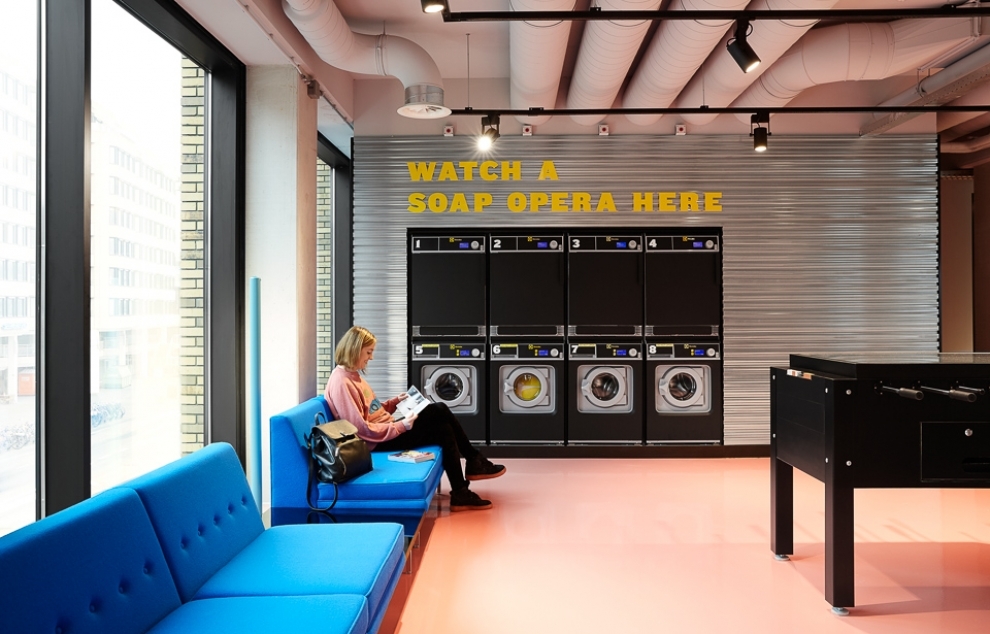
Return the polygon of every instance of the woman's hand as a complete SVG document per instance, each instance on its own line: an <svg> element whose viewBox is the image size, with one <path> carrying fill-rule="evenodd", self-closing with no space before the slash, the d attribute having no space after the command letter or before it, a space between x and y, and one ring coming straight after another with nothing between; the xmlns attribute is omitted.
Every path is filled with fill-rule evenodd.
<svg viewBox="0 0 990 634"><path fill-rule="evenodd" d="M404 392L400 393L397 397L398 401L400 401L404 400L408 397L408 393Z"/></svg>
<svg viewBox="0 0 990 634"><path fill-rule="evenodd" d="M414 423L418 417L418 413L416 413L404 418L400 420L405 427L407 431L411 429Z"/></svg>

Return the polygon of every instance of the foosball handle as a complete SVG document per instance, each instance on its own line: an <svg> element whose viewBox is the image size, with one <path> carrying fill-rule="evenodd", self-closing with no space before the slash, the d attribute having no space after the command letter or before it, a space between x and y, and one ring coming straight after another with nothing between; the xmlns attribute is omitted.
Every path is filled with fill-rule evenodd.
<svg viewBox="0 0 990 634"><path fill-rule="evenodd" d="M895 394L898 396L912 400L916 400L921 401L924 397L924 393L919 390L909 389L911 388L897 388L890 386L881 386L881 390Z"/></svg>

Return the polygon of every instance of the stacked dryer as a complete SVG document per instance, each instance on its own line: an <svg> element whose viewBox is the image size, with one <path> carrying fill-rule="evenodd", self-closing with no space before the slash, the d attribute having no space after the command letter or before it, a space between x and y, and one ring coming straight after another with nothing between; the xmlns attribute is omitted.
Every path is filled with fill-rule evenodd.
<svg viewBox="0 0 990 634"><path fill-rule="evenodd" d="M410 342L409 383L417 386L432 401L445 404L456 414L469 438L475 443L487 442L486 370L487 261L486 254L486 235L411 233L410 237L408 265L409 281L408 295Z"/></svg>
<svg viewBox="0 0 990 634"><path fill-rule="evenodd" d="M722 288L721 237L716 229L689 235L646 234L645 275L645 324L647 392L646 405L646 441L650 444L721 444L723 440L722 369L721 325L722 317Z"/></svg>
<svg viewBox="0 0 990 634"><path fill-rule="evenodd" d="M568 315L568 385L570 392L567 432L568 444L641 444L644 438L642 337L643 333L643 236L635 234L610 235L570 233L568 237L568 272L567 293Z"/></svg>
<svg viewBox="0 0 990 634"><path fill-rule="evenodd" d="M491 235L489 243L489 284L490 386L489 419L490 439L493 444L564 444L566 412L564 373L565 284L566 270L563 235L534 235L506 233Z"/></svg>

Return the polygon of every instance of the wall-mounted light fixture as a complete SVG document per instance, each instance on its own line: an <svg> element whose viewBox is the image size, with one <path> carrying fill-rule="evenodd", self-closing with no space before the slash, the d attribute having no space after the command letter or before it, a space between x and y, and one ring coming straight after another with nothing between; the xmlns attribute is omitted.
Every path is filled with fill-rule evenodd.
<svg viewBox="0 0 990 634"><path fill-rule="evenodd" d="M738 20L736 24L736 30L734 36L727 41L727 50L742 70L746 73L750 72L760 65L761 60L754 50L748 45L747 38L752 30L750 22L746 20Z"/></svg>
<svg viewBox="0 0 990 634"><path fill-rule="evenodd" d="M478 148L483 151L488 151L500 136L499 129L500 117L496 114L492 115L487 115L482 117L482 132L478 139Z"/></svg>
<svg viewBox="0 0 990 634"><path fill-rule="evenodd" d="M759 152L765 152L768 146L769 126L769 112L759 112L751 116L751 124L752 130L751 135L754 141L754 151ZM762 127L762 124L766 124L767 127Z"/></svg>
<svg viewBox="0 0 990 634"><path fill-rule="evenodd" d="M421 0L423 13L449 13L449 9L447 0Z"/></svg>

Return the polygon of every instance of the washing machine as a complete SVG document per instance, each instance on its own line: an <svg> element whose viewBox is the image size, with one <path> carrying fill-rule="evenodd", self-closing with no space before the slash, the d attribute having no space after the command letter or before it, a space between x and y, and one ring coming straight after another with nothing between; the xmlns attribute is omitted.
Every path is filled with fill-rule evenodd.
<svg viewBox="0 0 990 634"><path fill-rule="evenodd" d="M570 393L567 426L567 444L642 444L644 437L644 420L642 406L642 342L615 342L567 341Z"/></svg>
<svg viewBox="0 0 990 634"><path fill-rule="evenodd" d="M644 328L646 337L680 337L691 338L720 336L722 316L722 273L721 238L717 229L707 229L691 235L664 235L651 233L645 235L645 317Z"/></svg>
<svg viewBox="0 0 990 634"><path fill-rule="evenodd" d="M685 342L665 340L646 340L646 373L649 386L647 394L646 437L648 444L721 444L723 440L723 393L721 347L717 340Z"/></svg>
<svg viewBox="0 0 990 634"><path fill-rule="evenodd" d="M564 396L564 375L565 354L563 342L540 342L498 341L490 344L489 379L490 383L489 416L490 440L492 444L515 444L563 445L565 440L566 402Z"/></svg>
<svg viewBox="0 0 990 634"><path fill-rule="evenodd" d="M643 333L644 306L643 267L643 236L635 234L611 235L586 235L571 233L568 237L568 279L567 283L568 319L567 334L572 337L601 336L618 338L632 336L641 337Z"/></svg>
<svg viewBox="0 0 990 634"><path fill-rule="evenodd" d="M563 337L566 320L565 289L566 265L564 250L565 240L563 234L524 235L499 233L489 236L489 336L494 337L507 337L515 339L522 337Z"/></svg>
<svg viewBox="0 0 990 634"><path fill-rule="evenodd" d="M482 235L467 235L410 233L408 265L408 311L411 338L454 337L484 337L487 332L487 270L486 237Z"/></svg>
<svg viewBox="0 0 990 634"><path fill-rule="evenodd" d="M446 404L459 420L471 442L482 444L487 442L487 411L485 394L486 380L486 342L482 340L469 342L443 340L445 341L414 341L411 346L410 372L409 383L417 386L421 393L434 402Z"/></svg>

